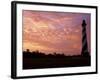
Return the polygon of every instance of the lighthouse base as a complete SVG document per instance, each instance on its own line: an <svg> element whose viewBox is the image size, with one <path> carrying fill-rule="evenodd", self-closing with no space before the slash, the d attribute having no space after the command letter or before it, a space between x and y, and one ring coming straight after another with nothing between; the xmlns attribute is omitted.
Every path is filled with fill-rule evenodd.
<svg viewBox="0 0 100 80"><path fill-rule="evenodd" d="M84 52L86 51L82 51L81 54L82 56L86 57L90 56L88 51Z"/></svg>

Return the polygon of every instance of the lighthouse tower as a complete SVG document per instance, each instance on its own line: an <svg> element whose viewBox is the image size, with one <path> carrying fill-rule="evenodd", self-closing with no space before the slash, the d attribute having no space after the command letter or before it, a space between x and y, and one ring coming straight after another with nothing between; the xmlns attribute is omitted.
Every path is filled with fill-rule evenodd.
<svg viewBox="0 0 100 80"><path fill-rule="evenodd" d="M88 48L87 39L86 29L86 25L87 25L85 20L83 20L82 25L82 48L81 55L84 56L89 56Z"/></svg>

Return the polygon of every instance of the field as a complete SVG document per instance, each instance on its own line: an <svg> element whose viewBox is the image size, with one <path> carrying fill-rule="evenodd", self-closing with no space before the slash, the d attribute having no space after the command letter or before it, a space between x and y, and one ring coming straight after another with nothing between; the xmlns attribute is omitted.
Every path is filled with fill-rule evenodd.
<svg viewBox="0 0 100 80"><path fill-rule="evenodd" d="M48 54L50 55L45 55L41 54L40 56L40 54L36 55L31 53L26 54L28 53L23 53L23 69L32 69L47 68L51 68L66 67L73 67L86 66L90 66L91 65L90 61L91 63L90 58L90 56L82 56L80 55L76 56L67 56L58 54L54 55Z"/></svg>

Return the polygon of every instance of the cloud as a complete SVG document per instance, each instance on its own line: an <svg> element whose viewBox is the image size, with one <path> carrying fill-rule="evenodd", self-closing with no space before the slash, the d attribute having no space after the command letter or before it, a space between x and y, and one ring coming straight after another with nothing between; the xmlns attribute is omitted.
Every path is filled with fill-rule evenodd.
<svg viewBox="0 0 100 80"><path fill-rule="evenodd" d="M28 48L32 50L40 50L42 53L42 51L47 53L58 52L62 52L66 54L79 54L81 50L82 43L81 40L82 36L81 31L81 26L82 16L85 16L86 20L89 20L87 21L88 23L87 30L91 29L90 28L90 21L89 23L90 17L89 19L90 15L88 14L77 13L73 14L71 13L67 13L47 12L31 11L24 10L23 13L23 48L24 50ZM88 45L90 40L90 39L88 36ZM88 31L87 35L90 36L89 32Z"/></svg>

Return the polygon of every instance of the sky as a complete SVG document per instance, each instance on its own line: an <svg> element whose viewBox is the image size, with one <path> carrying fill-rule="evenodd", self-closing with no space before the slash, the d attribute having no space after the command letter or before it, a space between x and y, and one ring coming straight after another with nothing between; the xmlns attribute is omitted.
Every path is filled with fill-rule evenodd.
<svg viewBox="0 0 100 80"><path fill-rule="evenodd" d="M87 13L64 12L52 12L40 11L24 10L23 11L22 15L23 17L23 47L23 51L27 49L31 50L29 51L34 51L38 50L47 54L56 52L59 53L64 53L66 55L77 55L81 54L82 44L82 22L84 18L85 20L87 25L86 28L87 37L88 47L89 53L90 51L90 26L91 14Z"/></svg>

